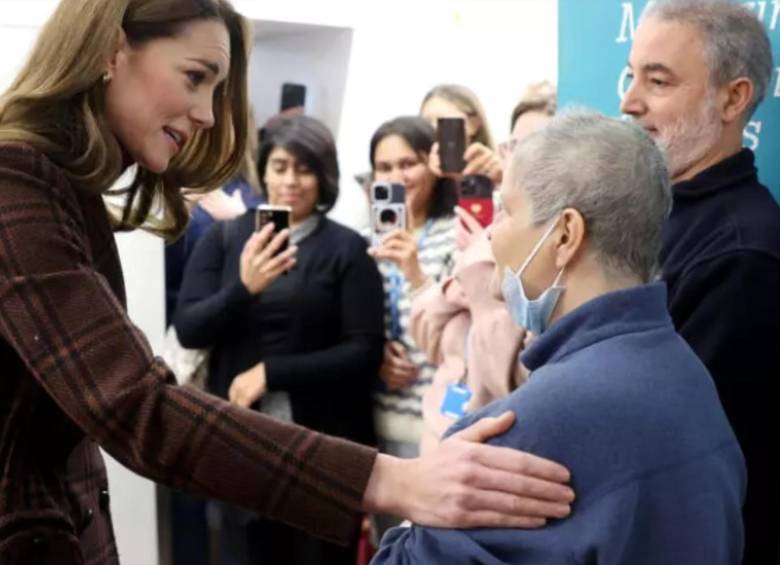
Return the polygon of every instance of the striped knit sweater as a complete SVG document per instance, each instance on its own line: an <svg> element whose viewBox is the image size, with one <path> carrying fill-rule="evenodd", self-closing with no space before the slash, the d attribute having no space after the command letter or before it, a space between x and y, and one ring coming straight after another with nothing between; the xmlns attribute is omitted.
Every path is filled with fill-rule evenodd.
<svg viewBox="0 0 780 565"><path fill-rule="evenodd" d="M409 331L412 290L409 283L404 278L404 290L399 304L401 335L399 341L406 347L409 357L420 369L419 378L412 386L400 390L392 391L381 390L374 394L376 431L379 438L396 442L419 443L422 430L422 413L421 404L423 393L431 385L435 367L428 362L425 353L418 348ZM450 275L454 265L455 241L455 220L453 215L433 220L422 243L418 249L418 256L422 270L430 280L437 282ZM392 263L380 260L379 267L383 280L385 292L385 318L386 336L390 340L390 313L389 290Z"/></svg>

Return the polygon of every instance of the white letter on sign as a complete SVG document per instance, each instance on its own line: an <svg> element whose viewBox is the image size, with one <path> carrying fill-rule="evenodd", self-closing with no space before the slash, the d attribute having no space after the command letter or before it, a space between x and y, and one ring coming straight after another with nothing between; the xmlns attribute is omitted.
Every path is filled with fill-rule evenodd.
<svg viewBox="0 0 780 565"><path fill-rule="evenodd" d="M774 95L774 97L779 98L780 98L780 67L776 68L777 74L777 80Z"/></svg>
<svg viewBox="0 0 780 565"><path fill-rule="evenodd" d="M743 131L743 137L747 142L747 147L753 151L757 150L760 144L760 136L762 128L762 122L758 121L750 121Z"/></svg>
<svg viewBox="0 0 780 565"><path fill-rule="evenodd" d="M633 42L635 27L635 22L633 4L632 2L622 2L622 11L623 9L620 35L616 38L616 43L626 43L629 39Z"/></svg>

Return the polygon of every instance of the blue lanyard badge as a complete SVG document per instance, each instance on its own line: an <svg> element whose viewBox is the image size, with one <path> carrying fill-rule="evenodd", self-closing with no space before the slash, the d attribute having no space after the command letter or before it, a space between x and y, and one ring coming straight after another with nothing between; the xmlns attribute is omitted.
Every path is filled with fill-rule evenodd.
<svg viewBox="0 0 780 565"><path fill-rule="evenodd" d="M464 349L464 363L465 369L463 377L456 383L451 384L447 386L446 393L440 408L441 414L458 420L466 414L466 406L472 397L472 393L466 385L468 355L469 351L468 342L471 327L466 333Z"/></svg>
<svg viewBox="0 0 780 565"><path fill-rule="evenodd" d="M441 413L446 416L456 419L459 419L466 414L466 407L472 396L471 391L463 384L458 383L448 385L445 396L440 409Z"/></svg>
<svg viewBox="0 0 780 565"><path fill-rule="evenodd" d="M388 304L390 319L390 339L396 341L401 339L403 332L401 325L401 318L400 303L404 294L406 280L403 274L395 264L391 264L388 269ZM418 250L421 249L430 231L433 221L428 219L417 242Z"/></svg>
<svg viewBox="0 0 780 565"><path fill-rule="evenodd" d="M390 339L396 341L400 339L402 335L400 306L399 305L403 295L405 279L399 269L393 264L388 271L388 290L389 298L388 302L390 318Z"/></svg>

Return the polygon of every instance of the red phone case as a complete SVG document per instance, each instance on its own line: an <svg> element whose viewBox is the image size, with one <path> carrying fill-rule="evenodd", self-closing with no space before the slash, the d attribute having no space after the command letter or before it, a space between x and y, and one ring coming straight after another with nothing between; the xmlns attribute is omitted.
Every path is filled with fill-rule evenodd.
<svg viewBox="0 0 780 565"><path fill-rule="evenodd" d="M483 197L460 197L459 202L459 206L464 209L477 219L480 224L484 227L488 226L492 223L494 214L493 198Z"/></svg>

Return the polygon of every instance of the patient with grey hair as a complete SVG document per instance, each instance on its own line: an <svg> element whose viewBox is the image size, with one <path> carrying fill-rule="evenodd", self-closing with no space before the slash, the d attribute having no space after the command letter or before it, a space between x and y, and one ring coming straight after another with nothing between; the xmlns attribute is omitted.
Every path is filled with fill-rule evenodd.
<svg viewBox="0 0 780 565"><path fill-rule="evenodd" d="M671 208L670 180L661 151L640 126L579 109L554 118L546 128L527 137L513 152L501 190L506 214L491 227L491 243L497 263L492 291L502 296L514 321L539 335L521 357L531 374L527 383L508 396L458 421L451 433L484 417L512 410L517 418L514 428L490 442L558 461L570 469L577 497L569 517L524 530L459 530L422 527L398 528L387 533L374 563L585 564L641 564L730 565L740 563L743 547L741 508L746 486L746 471L742 453L724 413L708 371L675 330L666 307L666 285L655 282L662 225Z"/></svg>

